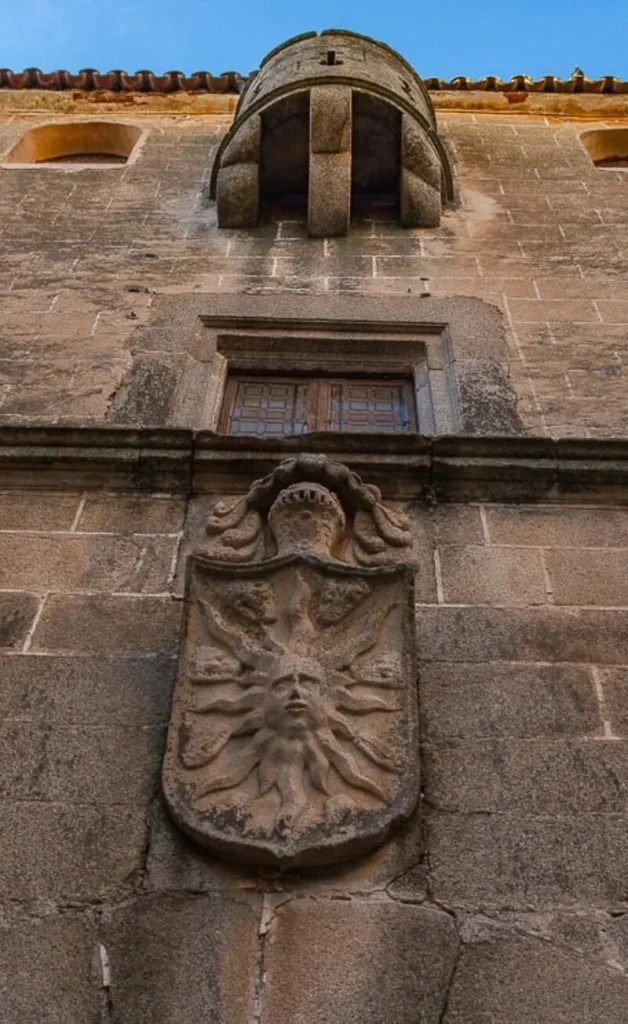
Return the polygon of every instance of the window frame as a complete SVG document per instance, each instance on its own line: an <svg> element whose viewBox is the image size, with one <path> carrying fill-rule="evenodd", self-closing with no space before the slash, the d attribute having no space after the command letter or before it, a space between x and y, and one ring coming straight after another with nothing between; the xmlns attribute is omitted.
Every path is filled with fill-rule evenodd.
<svg viewBox="0 0 628 1024"><path fill-rule="evenodd" d="M218 421L218 432L227 436L264 437L264 434L235 434L230 431L230 427L239 383L246 382L255 383L306 384L306 425L303 433L285 434L281 437L302 436L318 431L334 433L370 435L380 433L388 435L418 433L420 423L417 408L415 389L410 376L386 374L346 374L330 376L324 373L265 373L255 372L249 373L239 369L227 372ZM361 382L366 385L390 384L402 387L407 415L407 428L397 431L381 430L335 430L330 426L332 393L333 385Z"/></svg>

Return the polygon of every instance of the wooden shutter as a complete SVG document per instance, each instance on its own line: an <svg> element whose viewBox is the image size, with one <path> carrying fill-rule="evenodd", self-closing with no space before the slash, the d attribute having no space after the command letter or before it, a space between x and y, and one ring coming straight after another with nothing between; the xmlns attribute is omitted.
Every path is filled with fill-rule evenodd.
<svg viewBox="0 0 628 1024"><path fill-rule="evenodd" d="M416 430L413 391L410 382L405 380L369 380L358 378L284 378L234 376L228 379L220 425L222 431L234 435L263 436L291 436L317 430L364 433L398 433Z"/></svg>
<svg viewBox="0 0 628 1024"><path fill-rule="evenodd" d="M227 423L221 426L232 435L283 436L302 434L307 430L307 381L254 378L250 379L232 378L228 383L224 409L227 414Z"/></svg>
<svg viewBox="0 0 628 1024"><path fill-rule="evenodd" d="M402 381L380 381L340 380L330 383L330 413L328 430L336 431L370 433L398 433L416 429L412 398L407 383Z"/></svg>

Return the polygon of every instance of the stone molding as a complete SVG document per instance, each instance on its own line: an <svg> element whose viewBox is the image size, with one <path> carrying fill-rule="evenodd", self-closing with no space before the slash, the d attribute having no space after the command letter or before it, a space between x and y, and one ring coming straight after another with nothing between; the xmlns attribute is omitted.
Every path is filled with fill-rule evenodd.
<svg viewBox="0 0 628 1024"><path fill-rule="evenodd" d="M521 434L523 429L516 410L516 396L508 379L509 357L501 314L496 307L473 297L314 295L210 295L186 298L186 319L180 323L180 350L192 358L182 361L183 370L168 417L169 424L216 430L227 372L258 372L274 373L312 372L342 376L353 373L388 374L413 378L419 424L424 434Z"/></svg>
<svg viewBox="0 0 628 1024"><path fill-rule="evenodd" d="M418 421L423 433L448 433L460 428L462 419L451 334L446 323L404 325L399 323L301 320L288 324L280 319L258 318L249 324L245 318L224 319L219 317L201 316L208 337L200 341L196 351L200 356L202 348L212 355L206 364L206 384L201 390L205 398L201 423L207 428L215 428L219 423L225 383L229 373L273 372L277 373L319 372L328 376L363 373L400 375L411 379ZM199 391L198 382L193 380L195 366L188 381L179 389L184 403ZM182 403L180 411L183 418L188 411ZM216 388L216 382L222 382L224 389Z"/></svg>
<svg viewBox="0 0 628 1024"><path fill-rule="evenodd" d="M40 490L69 490L102 488L140 492L163 491L186 494L207 493L245 493L255 479L272 471L284 458L306 452L329 454L359 473L366 473L388 499L430 496L440 499L490 498L570 501L585 496L591 503L628 500L628 441L624 439L513 437L348 435L319 433L276 441L254 438L235 438L208 431L37 425L0 427L0 473L3 488L30 488Z"/></svg>

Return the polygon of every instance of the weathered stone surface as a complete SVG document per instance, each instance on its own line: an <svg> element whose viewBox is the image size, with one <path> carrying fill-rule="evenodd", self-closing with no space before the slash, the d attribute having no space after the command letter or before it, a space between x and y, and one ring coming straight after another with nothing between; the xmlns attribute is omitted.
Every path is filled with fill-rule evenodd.
<svg viewBox="0 0 628 1024"><path fill-rule="evenodd" d="M308 232L313 237L325 237L348 234L351 214L351 180L352 96L350 88L338 86L321 86L310 89L310 144L308 186Z"/></svg>
<svg viewBox="0 0 628 1024"><path fill-rule="evenodd" d="M590 671L579 666L483 663L431 663L421 666L419 690L421 730L426 739L486 737L542 737L579 736L601 734L602 726L599 705Z"/></svg>
<svg viewBox="0 0 628 1024"><path fill-rule="evenodd" d="M3 1024L85 1024L101 1024L103 1003L93 968L93 959L97 949L97 934L94 922L86 914L66 913L33 919L4 918L0 927L0 1005Z"/></svg>
<svg viewBox="0 0 628 1024"><path fill-rule="evenodd" d="M420 176L415 174L408 167L403 167L401 173L400 196L400 221L404 227L436 227L440 224L441 208L440 191L433 188Z"/></svg>
<svg viewBox="0 0 628 1024"><path fill-rule="evenodd" d="M447 603L460 604L531 605L545 603L547 599L541 561L537 551L527 549L507 548L491 548L483 546L450 546L439 549L444 599Z"/></svg>
<svg viewBox="0 0 628 1024"><path fill-rule="evenodd" d="M35 618L39 602L35 595L15 593L0 593L0 649L16 650L22 647Z"/></svg>
<svg viewBox="0 0 628 1024"><path fill-rule="evenodd" d="M142 593L167 593L169 575L176 548L176 539L161 537L118 537L34 534L26 536L14 534L0 534L0 587L62 592L93 591Z"/></svg>
<svg viewBox="0 0 628 1024"><path fill-rule="evenodd" d="M215 895L191 896L182 894L137 899L118 909L107 911L103 916L103 936L111 964L110 1017L112 1024L149 1021L153 1024L197 1024L201 1020L219 1024L240 1024L254 1019L257 964L257 930L259 918L259 898L231 895L223 899Z"/></svg>
<svg viewBox="0 0 628 1024"><path fill-rule="evenodd" d="M226 167L235 164L260 164L260 154L262 125L260 115L254 115L249 118L240 131L236 133L224 151L221 164Z"/></svg>
<svg viewBox="0 0 628 1024"><path fill-rule="evenodd" d="M110 898L123 893L141 867L146 833L145 815L138 809L115 806L96 806L31 801L2 804L3 842L0 847L0 900L35 900L79 903Z"/></svg>
<svg viewBox="0 0 628 1024"><path fill-rule="evenodd" d="M150 842L146 866L146 884L149 889L156 892L171 892L184 891L190 893L215 892L225 893L229 890L257 890L258 882L255 871L231 864L223 858L213 856L178 829L160 802L155 808L151 816Z"/></svg>
<svg viewBox="0 0 628 1024"><path fill-rule="evenodd" d="M441 165L438 155L426 138L425 132L405 112L402 116L401 140L400 221L404 227L436 227L440 223L441 211Z"/></svg>
<svg viewBox="0 0 628 1024"><path fill-rule="evenodd" d="M299 1024L399 1024L438 1024L441 1020L459 942L452 919L442 912L415 906L383 902L313 900L303 899L289 902L278 908L267 937L265 955L266 981L262 1004L262 1024L284 1021Z"/></svg>
<svg viewBox="0 0 628 1024"><path fill-rule="evenodd" d="M347 152L331 153L310 153L308 184L308 231L313 238L323 238L346 234L349 229L351 210L351 154Z"/></svg>
<svg viewBox="0 0 628 1024"><path fill-rule="evenodd" d="M459 365L457 373L461 404L464 412L463 422L465 432L478 435L520 435L524 432L518 407L518 397L509 374L509 368L494 361L474 359L466 359Z"/></svg>
<svg viewBox="0 0 628 1024"><path fill-rule="evenodd" d="M425 796L430 805L446 811L475 812L503 812L529 814L626 814L628 810L628 744L622 741L585 740L566 742L562 740L497 738L431 744L422 748L425 759Z"/></svg>
<svg viewBox="0 0 628 1024"><path fill-rule="evenodd" d="M432 897L449 905L484 908L518 908L560 906L628 907L628 822L626 818L584 813L552 817L515 814L450 814L433 812L429 817L427 839Z"/></svg>
<svg viewBox="0 0 628 1024"><path fill-rule="evenodd" d="M172 497L163 497L159 498L135 495L104 495L97 493L87 495L84 507L77 526L78 532L97 532L127 534L178 534L182 528L185 515L185 501Z"/></svg>
<svg viewBox="0 0 628 1024"><path fill-rule="evenodd" d="M495 661L595 662L613 664L628 660L628 610L569 609L552 607L540 609L507 609L478 607L444 608L423 608L417 618L417 639L424 661L482 662Z"/></svg>
<svg viewBox="0 0 628 1024"><path fill-rule="evenodd" d="M609 717L614 733L624 736L628 736L628 668L609 668L600 670L600 677L604 695L605 709Z"/></svg>
<svg viewBox="0 0 628 1024"><path fill-rule="evenodd" d="M489 533L492 543L501 544L528 545L539 547L628 547L628 517L624 510L603 508L566 508L560 505L548 506L520 507L487 507L486 512Z"/></svg>
<svg viewBox="0 0 628 1024"><path fill-rule="evenodd" d="M87 803L143 806L158 792L160 764L165 736L165 729L138 725L116 726L81 726L42 723L0 722L0 799Z"/></svg>
<svg viewBox="0 0 628 1024"><path fill-rule="evenodd" d="M310 147L312 153L337 153L350 151L352 126L351 109L351 90L343 86L314 86L310 91Z"/></svg>
<svg viewBox="0 0 628 1024"><path fill-rule="evenodd" d="M229 889L258 890L259 868L233 864L223 858L215 857L181 832L162 808L158 807L152 815L151 834L147 865L147 885L152 891L224 892ZM382 846L368 855L349 862L317 868L287 869L282 872L282 887L296 893L337 894L379 892L393 878L413 868L420 860L423 846L420 819L415 815ZM420 902L426 895L425 880L418 870L402 883L404 898Z"/></svg>
<svg viewBox="0 0 628 1024"><path fill-rule="evenodd" d="M563 951L586 957L591 962L596 961L601 967L610 967L615 970L625 968L626 962L626 914L587 908L581 909L575 908L540 911L503 910L477 914L462 911L456 914L456 921L461 941L465 946L488 942L492 943L526 936L535 940L541 940L550 945L554 944Z"/></svg>
<svg viewBox="0 0 628 1024"><path fill-rule="evenodd" d="M534 939L513 937L502 941L485 942L463 947L454 978L442 1024L484 1024L489 1021L499 1024L591 1024L595 1021L606 1024L623 1024L628 1013L628 982L621 972L589 961L555 946Z"/></svg>
<svg viewBox="0 0 628 1024"><path fill-rule="evenodd" d="M216 196L219 224L224 228L254 227L257 223L259 215L259 165L255 163L243 163L222 167L218 176Z"/></svg>
<svg viewBox="0 0 628 1024"><path fill-rule="evenodd" d="M605 551L578 548L580 549L557 549L546 552L545 557L555 603L561 605L628 606L628 551Z"/></svg>
<svg viewBox="0 0 628 1024"><path fill-rule="evenodd" d="M136 357L130 370L123 378L107 413L107 420L112 423L123 424L146 424L160 426L167 424L179 378L178 370L168 356L160 353L159 356L141 354Z"/></svg>
<svg viewBox="0 0 628 1024"><path fill-rule="evenodd" d="M15 492L0 492L0 530L70 530L79 507L80 495L58 493L54 494L39 493L34 501L33 493Z"/></svg>
<svg viewBox="0 0 628 1024"><path fill-rule="evenodd" d="M171 657L140 658L116 656L91 656L51 655L44 657L35 655L0 655L0 719L31 721L52 727L74 725L157 726L167 722L176 664Z"/></svg>
<svg viewBox="0 0 628 1024"><path fill-rule="evenodd" d="M407 513L412 525L413 540L420 548L425 544L430 550L432 546L439 547L456 544L473 545L485 543L479 508L465 504L446 503L448 504L426 506L418 503L407 506Z"/></svg>
<svg viewBox="0 0 628 1024"><path fill-rule="evenodd" d="M178 637L181 608L168 598L150 597L80 596L59 595L48 598L34 636L32 651L60 651L112 654L141 652L174 653Z"/></svg>

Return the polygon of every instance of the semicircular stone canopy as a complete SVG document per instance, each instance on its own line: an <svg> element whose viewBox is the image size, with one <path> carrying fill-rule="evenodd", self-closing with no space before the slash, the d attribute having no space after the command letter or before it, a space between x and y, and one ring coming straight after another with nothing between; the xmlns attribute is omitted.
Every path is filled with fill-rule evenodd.
<svg viewBox="0 0 628 1024"><path fill-rule="evenodd" d="M219 228L256 227L263 209L286 217L290 211L307 212L308 234L320 237L348 234L352 214L396 215L404 227L433 227L439 224L443 204L453 198L453 175L447 153L438 134L433 107L424 83L402 57L383 43L342 29L296 36L269 53L242 92L233 124L218 150L212 172L211 195L216 199Z"/></svg>

